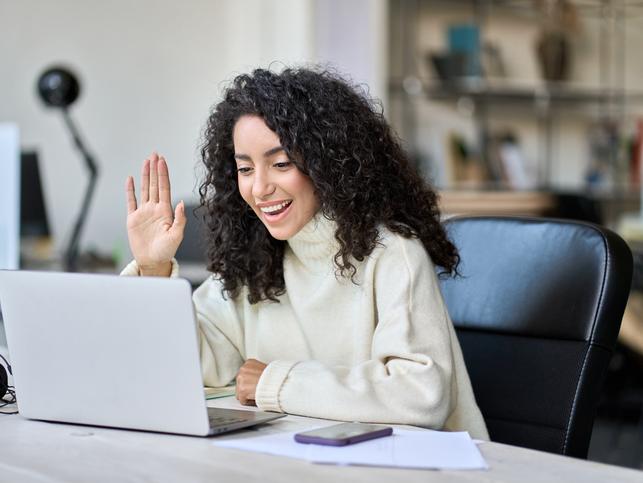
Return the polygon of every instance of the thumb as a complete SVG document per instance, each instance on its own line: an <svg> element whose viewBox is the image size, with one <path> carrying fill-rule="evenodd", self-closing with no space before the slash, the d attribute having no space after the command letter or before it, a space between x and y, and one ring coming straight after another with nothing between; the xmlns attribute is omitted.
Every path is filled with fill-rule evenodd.
<svg viewBox="0 0 643 483"><path fill-rule="evenodd" d="M185 206L183 200L175 207L175 214L173 223L170 229L170 231L174 232L182 236L187 220L185 213Z"/></svg>

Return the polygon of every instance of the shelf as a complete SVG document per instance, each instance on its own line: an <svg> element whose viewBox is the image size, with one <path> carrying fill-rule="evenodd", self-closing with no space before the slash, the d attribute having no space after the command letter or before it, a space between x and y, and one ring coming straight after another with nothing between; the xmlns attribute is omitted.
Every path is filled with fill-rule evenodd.
<svg viewBox="0 0 643 483"><path fill-rule="evenodd" d="M542 20L543 14L535 4L534 0L425 0L425 2L434 5L441 5L477 8L500 9L513 12L518 15L538 20ZM593 18L603 18L610 8L616 8L627 9L629 15L640 15L643 11L643 0L574 0L573 5L582 16Z"/></svg>
<svg viewBox="0 0 643 483"><path fill-rule="evenodd" d="M605 14L605 10L611 6L632 9L640 9L643 5L643 1L639 0L574 0L573 5L580 13L589 16L601 17ZM494 6L507 8L528 13L537 12L537 8L533 0L485 0L484 3ZM465 2L474 3L478 0L463 0L459 3L467 3Z"/></svg>
<svg viewBox="0 0 643 483"><path fill-rule="evenodd" d="M576 104L603 103L627 100L631 102L643 102L643 91L624 91L620 89L595 87L574 83L541 83L537 84L499 79L489 80L477 77L460 79L449 82L442 82L438 80L428 80L414 79L410 81L397 79L391 80L390 86L392 90L413 95L421 92L434 100L451 100L463 97L468 97L478 101L486 101L500 103L532 103L545 106L550 103L563 104Z"/></svg>
<svg viewBox="0 0 643 483"><path fill-rule="evenodd" d="M463 214L486 215L510 215L541 216L549 212L556 207L556 197L554 193L531 191L481 191L459 190L441 190L439 202L441 212L448 216Z"/></svg>
<svg viewBox="0 0 643 483"><path fill-rule="evenodd" d="M458 215L510 215L533 216L545 216L555 212L558 206L559 197L563 195L578 195L597 202L604 206L617 204L638 209L640 197L640 191L632 189L625 189L608 192L597 190L571 190L565 189L521 191L505 189L473 189L445 188L439 190L439 204L441 212L447 217Z"/></svg>

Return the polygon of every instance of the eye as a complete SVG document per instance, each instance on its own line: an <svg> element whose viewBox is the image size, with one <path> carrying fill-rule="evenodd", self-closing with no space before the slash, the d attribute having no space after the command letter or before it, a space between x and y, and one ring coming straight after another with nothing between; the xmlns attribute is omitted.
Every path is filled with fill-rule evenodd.
<svg viewBox="0 0 643 483"><path fill-rule="evenodd" d="M252 168L251 167L247 167L244 166L237 168L237 172L241 175L245 175L249 174L252 170Z"/></svg>
<svg viewBox="0 0 643 483"><path fill-rule="evenodd" d="M283 161L275 163L273 166L280 169L285 169L291 166L292 164L293 163L289 160L287 161Z"/></svg>

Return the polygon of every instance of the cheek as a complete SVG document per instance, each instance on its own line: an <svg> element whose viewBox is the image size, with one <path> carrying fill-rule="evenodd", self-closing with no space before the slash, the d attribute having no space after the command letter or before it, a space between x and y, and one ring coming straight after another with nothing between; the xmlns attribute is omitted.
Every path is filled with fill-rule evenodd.
<svg viewBox="0 0 643 483"><path fill-rule="evenodd" d="M305 189L302 193L300 190L298 198L299 202L297 207L298 217L305 222L312 218L318 210L318 203L317 198L312 190Z"/></svg>
<svg viewBox="0 0 643 483"><path fill-rule="evenodd" d="M252 184L247 181L249 180L245 178L238 175L237 181L238 189L241 196L249 205L252 205Z"/></svg>
<svg viewBox="0 0 643 483"><path fill-rule="evenodd" d="M312 182L308 179L306 179L305 186L303 190L305 194L307 212L311 212L314 214L317 210L319 204Z"/></svg>

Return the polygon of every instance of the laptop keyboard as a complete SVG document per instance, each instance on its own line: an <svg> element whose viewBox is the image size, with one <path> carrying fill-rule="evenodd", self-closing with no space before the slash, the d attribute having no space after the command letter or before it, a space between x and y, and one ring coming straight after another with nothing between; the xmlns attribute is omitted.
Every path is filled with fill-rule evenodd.
<svg viewBox="0 0 643 483"><path fill-rule="evenodd" d="M247 418L235 417L209 416L209 422L211 427L216 427L224 425L228 425L237 423L247 421Z"/></svg>

